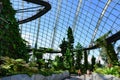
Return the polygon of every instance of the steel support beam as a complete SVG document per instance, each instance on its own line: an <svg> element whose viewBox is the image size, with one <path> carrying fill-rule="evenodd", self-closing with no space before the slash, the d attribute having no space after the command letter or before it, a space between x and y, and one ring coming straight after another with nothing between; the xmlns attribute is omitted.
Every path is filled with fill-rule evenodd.
<svg viewBox="0 0 120 80"><path fill-rule="evenodd" d="M79 14L82 3L82 0L79 0L79 1L76 11L73 23L72 28L73 29L73 33L74 33L76 26L77 21Z"/></svg>
<svg viewBox="0 0 120 80"><path fill-rule="evenodd" d="M54 28L52 40L51 47L52 49L54 46L54 44L56 33L57 26L59 19L61 7L62 0L58 0L58 4L56 12L56 18Z"/></svg>
<svg viewBox="0 0 120 80"><path fill-rule="evenodd" d="M97 33L99 27L103 17L104 17L104 15L108 7L112 0L108 0L100 16L98 20L93 34L92 37L90 44L90 46L93 42Z"/></svg>

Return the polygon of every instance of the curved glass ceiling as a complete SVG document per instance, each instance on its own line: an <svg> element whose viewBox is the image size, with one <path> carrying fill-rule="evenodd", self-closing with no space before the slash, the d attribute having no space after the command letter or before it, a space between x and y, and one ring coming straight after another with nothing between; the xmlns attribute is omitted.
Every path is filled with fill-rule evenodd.
<svg viewBox="0 0 120 80"><path fill-rule="evenodd" d="M35 45L36 40L38 37L37 46L38 47L42 47L51 48L59 50L59 45L64 37L66 38L67 36L67 30L69 26L73 29L74 37L75 41L74 46L75 44L75 47L78 42L82 44L82 46L87 47L94 41L101 36L106 33L110 30L112 30L112 34L110 34L110 37L113 33L114 34L119 31L120 31L120 0L45 0L50 3L52 8L51 9L50 11L41 17L37 19L27 23L18 25L20 26L20 28L22 37L29 42L29 43L33 48ZM15 10L18 10L17 14L16 15L17 20L21 20L29 17L35 14L41 9L44 7L42 6L41 6L23 1L21 0L11 0L13 6ZM21 9L26 9L24 8L29 8L32 10L22 12L18 11ZM119 45L120 41L117 41L117 46ZM38 31L38 35L37 33Z"/></svg>

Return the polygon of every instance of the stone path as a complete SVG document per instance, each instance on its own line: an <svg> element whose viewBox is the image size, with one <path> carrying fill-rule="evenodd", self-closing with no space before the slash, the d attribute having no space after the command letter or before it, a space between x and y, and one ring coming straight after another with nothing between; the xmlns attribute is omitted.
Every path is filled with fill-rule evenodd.
<svg viewBox="0 0 120 80"><path fill-rule="evenodd" d="M31 75L33 76L31 77L26 74L21 74L9 76L1 78L0 79L1 80L120 80L120 78L115 77L112 75L103 75L96 73L92 73L92 75L91 76L85 75L87 76L84 75L78 76L74 74L69 75L69 72L67 71L64 72L59 74L53 74L50 76L44 76L40 74ZM65 79L66 78L68 79Z"/></svg>
<svg viewBox="0 0 120 80"><path fill-rule="evenodd" d="M106 76L95 73L93 73L92 78L90 79L90 77L86 76L86 77L83 75L79 76L75 75L71 75L69 79L65 79L65 80L120 80L120 78L117 78L111 75L104 75Z"/></svg>
<svg viewBox="0 0 120 80"><path fill-rule="evenodd" d="M64 79L67 80L82 80L79 76L72 74L69 79Z"/></svg>

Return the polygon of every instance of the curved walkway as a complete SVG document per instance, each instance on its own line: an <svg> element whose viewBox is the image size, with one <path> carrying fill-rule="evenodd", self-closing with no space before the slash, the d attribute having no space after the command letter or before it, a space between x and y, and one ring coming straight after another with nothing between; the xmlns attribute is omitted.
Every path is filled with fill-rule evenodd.
<svg viewBox="0 0 120 80"><path fill-rule="evenodd" d="M36 19L40 17L46 13L51 9L51 5L47 2L40 0L24 0L24 1L32 3L39 5L45 6L45 8L41 10L36 14L26 19L19 21L18 22L19 24L23 24L24 23L29 22Z"/></svg>

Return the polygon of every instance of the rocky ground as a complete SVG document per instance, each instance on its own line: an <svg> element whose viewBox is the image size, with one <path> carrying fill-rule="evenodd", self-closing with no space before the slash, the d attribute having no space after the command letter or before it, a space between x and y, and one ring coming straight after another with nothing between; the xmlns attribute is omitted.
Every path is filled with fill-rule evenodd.
<svg viewBox="0 0 120 80"><path fill-rule="evenodd" d="M31 76L29 76L25 74L21 74L10 76L5 77L1 78L0 79L0 80L120 80L120 78L117 78L111 75L104 75L106 76L102 75L101 75L97 73L92 73L92 75L90 76L86 76L85 78L85 75L78 76L73 74L70 75L68 71L65 71L65 72L58 74L53 74L49 76L44 76L40 74L36 74ZM91 76L91 79L90 78Z"/></svg>
<svg viewBox="0 0 120 80"><path fill-rule="evenodd" d="M77 75L71 75L71 77L64 80L120 80L120 78L115 77L113 75L102 75L97 73L92 73L92 75L90 77L85 75L77 76ZM91 78L90 78L91 77Z"/></svg>

